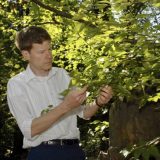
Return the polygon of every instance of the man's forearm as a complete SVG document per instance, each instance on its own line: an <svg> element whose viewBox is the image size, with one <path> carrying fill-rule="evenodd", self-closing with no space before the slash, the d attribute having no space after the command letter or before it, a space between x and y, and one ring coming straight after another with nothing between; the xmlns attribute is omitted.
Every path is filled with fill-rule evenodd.
<svg viewBox="0 0 160 160"><path fill-rule="evenodd" d="M53 125L56 121L70 110L70 109L64 106L64 103L61 103L60 105L51 110L49 110L51 111L47 113L37 118L36 118L32 121L31 130L31 137L33 137L39 134L40 134L45 131Z"/></svg>
<svg viewBox="0 0 160 160"><path fill-rule="evenodd" d="M66 97L65 97L63 102L52 110L44 115L40 116L41 117L35 118L32 122L31 131L31 135L32 137L37 135L45 131L49 128L60 118L65 114L71 110L81 105L84 101L86 97L86 91L87 87L84 87L80 90L76 90L70 91Z"/></svg>
<svg viewBox="0 0 160 160"><path fill-rule="evenodd" d="M100 92L96 99L92 104L86 105L86 107L84 111L84 118L87 119L91 118L97 111L98 109L104 106L104 104L107 104L110 100L112 98L113 94L112 88L109 86L107 85L103 87L100 89Z"/></svg>
<svg viewBox="0 0 160 160"><path fill-rule="evenodd" d="M86 105L84 111L84 118L86 119L90 119L94 114L95 116L95 114L99 108L98 104L97 106L95 102L94 102L90 104L88 104Z"/></svg>

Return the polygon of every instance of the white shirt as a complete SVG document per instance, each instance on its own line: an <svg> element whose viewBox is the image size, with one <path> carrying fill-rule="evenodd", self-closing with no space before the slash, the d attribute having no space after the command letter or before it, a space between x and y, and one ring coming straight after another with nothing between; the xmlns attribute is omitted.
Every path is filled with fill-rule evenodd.
<svg viewBox="0 0 160 160"><path fill-rule="evenodd" d="M16 119L18 125L24 136L23 144L23 148L26 148L39 145L41 142L53 139L67 139L80 138L79 130L77 127L77 114L79 117L83 117L83 106L79 107L68 113L60 119L53 124L50 128L41 134L31 138L31 124L33 119L40 116L42 111L48 107L49 105L53 105L53 109L55 107L63 101L63 97L60 93L67 89L70 82L70 78L68 74L65 70L61 68L53 67L50 71L47 77L37 77L32 71L28 65L26 70L17 75L9 80L7 87L7 98L9 107L11 112Z"/></svg>

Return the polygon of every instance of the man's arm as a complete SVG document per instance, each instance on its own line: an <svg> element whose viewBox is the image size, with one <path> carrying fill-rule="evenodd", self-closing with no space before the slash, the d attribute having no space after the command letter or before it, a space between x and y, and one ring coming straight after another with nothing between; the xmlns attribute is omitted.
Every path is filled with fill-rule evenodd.
<svg viewBox="0 0 160 160"><path fill-rule="evenodd" d="M94 102L90 104L86 105L84 112L84 118L86 119L90 119L94 114L95 116L95 114L100 107L109 102L112 97L113 93L112 88L110 86L106 86L101 89L99 94L97 98L97 102L96 103Z"/></svg>
<svg viewBox="0 0 160 160"><path fill-rule="evenodd" d="M49 128L60 118L68 112L75 108L79 106L83 103L86 98L86 93L87 87L85 87L80 90L76 90L70 91L68 95L65 97L64 101L52 110L49 112L37 118L33 119L31 127L31 137L33 137L45 131Z"/></svg>

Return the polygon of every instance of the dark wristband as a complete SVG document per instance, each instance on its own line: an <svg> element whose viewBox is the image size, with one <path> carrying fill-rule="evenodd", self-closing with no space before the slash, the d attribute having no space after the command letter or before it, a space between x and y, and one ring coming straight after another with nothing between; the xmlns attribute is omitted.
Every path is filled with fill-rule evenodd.
<svg viewBox="0 0 160 160"><path fill-rule="evenodd" d="M102 105L98 104L98 98L95 99L95 103L98 107L102 107Z"/></svg>

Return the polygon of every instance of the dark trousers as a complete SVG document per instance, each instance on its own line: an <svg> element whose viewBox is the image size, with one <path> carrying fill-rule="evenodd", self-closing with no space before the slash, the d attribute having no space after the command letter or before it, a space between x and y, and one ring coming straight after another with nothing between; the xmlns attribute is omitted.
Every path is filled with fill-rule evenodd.
<svg viewBox="0 0 160 160"><path fill-rule="evenodd" d="M85 154L84 152L79 145L80 144L68 145L46 145L42 144L36 147L32 147L29 152L27 160L85 160Z"/></svg>

